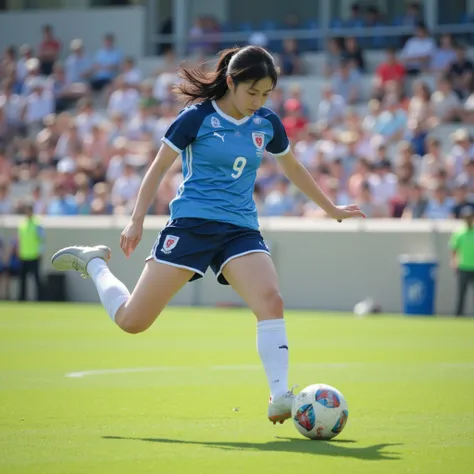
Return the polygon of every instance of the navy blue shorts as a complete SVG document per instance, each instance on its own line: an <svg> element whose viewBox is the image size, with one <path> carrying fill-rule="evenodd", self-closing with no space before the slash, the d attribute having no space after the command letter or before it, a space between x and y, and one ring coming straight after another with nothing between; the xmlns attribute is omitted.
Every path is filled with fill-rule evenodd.
<svg viewBox="0 0 474 474"><path fill-rule="evenodd" d="M251 253L265 253L270 255L269 249L259 231L226 223L193 218L179 218L168 222L166 226L160 233L147 260L153 259L158 262L181 268L187 269L196 272L190 281L202 278L209 265L216 275L218 282L224 285L229 284L222 274L223 267L232 259Z"/></svg>

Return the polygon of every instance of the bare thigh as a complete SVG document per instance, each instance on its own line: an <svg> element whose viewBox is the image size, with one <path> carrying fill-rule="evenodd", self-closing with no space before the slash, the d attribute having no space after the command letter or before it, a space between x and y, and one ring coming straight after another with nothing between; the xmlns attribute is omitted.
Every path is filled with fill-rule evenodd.
<svg viewBox="0 0 474 474"><path fill-rule="evenodd" d="M144 331L150 327L171 299L190 279L195 274L192 271L160 263L150 259L146 263L143 271L132 293L130 298L118 311L115 317L115 321L125 332L136 333Z"/></svg>
<svg viewBox="0 0 474 474"><path fill-rule="evenodd" d="M278 319L283 318L283 302L279 290L278 276L270 255L261 252L249 254L233 259L227 263L222 272L224 276L232 287L244 300L256 316L258 320Z"/></svg>

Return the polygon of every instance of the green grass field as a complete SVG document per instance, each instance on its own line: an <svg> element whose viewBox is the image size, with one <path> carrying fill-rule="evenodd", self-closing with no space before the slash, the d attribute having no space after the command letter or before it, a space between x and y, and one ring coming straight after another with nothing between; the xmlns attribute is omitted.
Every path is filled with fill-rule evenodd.
<svg viewBox="0 0 474 474"><path fill-rule="evenodd" d="M390 317L386 316L357 319L350 315L332 315L303 312L287 312L291 364L290 381L302 387L320 381L340 388L349 403L349 421L343 433L332 442L312 441L300 437L291 421L275 427L266 420L268 393L255 346L255 322L251 314L245 310L172 308L167 310L147 333L131 336L118 330L99 306L69 304L45 305L0 303L0 472L9 474L144 473L281 473L304 472L384 474L417 473L474 473L474 320Z"/></svg>

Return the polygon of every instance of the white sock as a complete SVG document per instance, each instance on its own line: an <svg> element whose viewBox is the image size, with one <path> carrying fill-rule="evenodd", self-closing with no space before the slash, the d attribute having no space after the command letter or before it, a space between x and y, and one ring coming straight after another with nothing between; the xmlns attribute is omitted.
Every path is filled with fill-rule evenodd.
<svg viewBox="0 0 474 474"><path fill-rule="evenodd" d="M130 298L130 293L126 286L112 274L106 262L100 258L93 258L87 265L86 269L95 284L101 301L113 322L115 320L115 316L120 307Z"/></svg>
<svg viewBox="0 0 474 474"><path fill-rule="evenodd" d="M272 400L280 397L288 392L288 364L289 357L288 344L284 319L277 319L275 320L265 320L257 323L257 349L265 370L271 394Z"/></svg>

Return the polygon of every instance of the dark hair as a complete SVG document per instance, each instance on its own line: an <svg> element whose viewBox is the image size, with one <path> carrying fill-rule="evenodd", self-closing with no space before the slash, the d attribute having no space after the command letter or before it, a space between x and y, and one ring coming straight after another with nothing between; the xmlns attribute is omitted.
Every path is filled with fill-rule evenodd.
<svg viewBox="0 0 474 474"><path fill-rule="evenodd" d="M184 81L175 86L173 90L187 104L203 100L216 100L222 98L228 91L227 76L231 77L237 87L240 82L253 81L254 84L260 80L268 77L271 79L273 88L276 86L278 74L273 58L265 49L257 46L247 46L242 48L238 47L222 51L214 71L210 72L205 72L199 69L188 69L182 66L179 71L179 75Z"/></svg>

